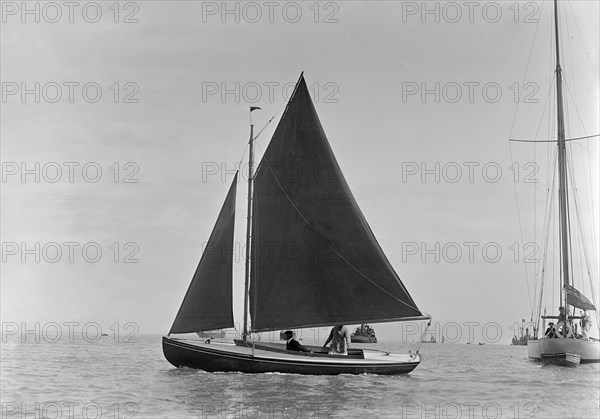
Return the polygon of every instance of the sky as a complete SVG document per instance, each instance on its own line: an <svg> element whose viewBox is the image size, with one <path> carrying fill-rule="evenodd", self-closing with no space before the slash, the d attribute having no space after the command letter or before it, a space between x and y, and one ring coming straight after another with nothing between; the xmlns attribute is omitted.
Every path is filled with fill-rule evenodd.
<svg viewBox="0 0 600 419"><path fill-rule="evenodd" d="M376 237L421 311L431 315L437 330L456 323L464 342L469 327L475 328L475 340L482 340L485 326L499 324L502 344L512 338L514 324L530 317L534 292L535 264L545 253L536 245L542 236L548 172L552 161L553 145L511 142L507 139L553 139L554 102L551 2L414 2L410 1L264 2L161 1L45 3L2 2L1 47L1 231L2 251L0 312L3 324L43 325L70 322L156 334L167 333L187 288L238 164L245 155L249 131L248 106L263 108L252 116L257 132L275 115L258 139L258 156L265 149L294 83L303 70L319 116L343 173ZM568 139L599 134L599 3L574 0L561 9L561 57L565 78ZM598 270L598 137L569 143L586 239L596 281ZM238 187L238 200L234 297L238 308L242 302L245 187ZM398 324L376 326L380 338L397 338L406 331ZM557 304L556 290L545 293L544 307L551 311ZM549 245L548 263L556 266L555 246ZM588 280L579 287L590 294ZM236 321L241 321L241 309L236 308Z"/></svg>

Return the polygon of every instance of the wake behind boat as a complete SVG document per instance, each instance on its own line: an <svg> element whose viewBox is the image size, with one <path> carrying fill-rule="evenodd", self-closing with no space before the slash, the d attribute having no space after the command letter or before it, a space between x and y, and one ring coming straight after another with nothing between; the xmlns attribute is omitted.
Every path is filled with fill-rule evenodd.
<svg viewBox="0 0 600 419"><path fill-rule="evenodd" d="M431 319L419 310L380 247L357 204L340 170L316 113L302 74L254 176L253 169L253 124L250 131L249 152L248 200L246 239L246 265L244 300L244 325L241 339L231 343L208 343L172 338L171 334L198 333L233 327L232 278L235 205L237 174L230 188L207 245L168 336L163 338L163 351L167 360L176 367L188 367L211 371L235 371L251 373L276 372L306 374L403 374L412 371L420 362L418 351L403 355L380 351L349 348L348 355L332 354L320 347L309 347L312 352L289 351L283 344L254 342L252 334L269 331L338 325ZM297 176L283 176L281 169L295 167ZM281 250L291 248L297 250L294 258L286 257Z"/></svg>
<svg viewBox="0 0 600 419"><path fill-rule="evenodd" d="M554 364L575 366L581 363L600 362L600 342L596 338L589 336L591 328L591 317L587 311L596 311L597 304L592 303L580 290L584 290L596 302L595 287L597 280L592 278L595 271L589 259L591 253L587 252L585 238L583 232L593 232L593 226L582 225L579 200L574 182L574 171L571 142L584 138L566 138L565 129L565 117L563 99L563 78L560 57L558 2L554 0L554 23L556 62L556 103L557 139L552 141L556 143L556 163L554 167L544 225L543 259L539 277L536 299L533 305L533 336L527 340L528 356L531 360ZM556 183L558 187L558 223L554 236L558 237L557 252L556 258L559 262L559 272L553 276L546 270L552 266L552 258L547 256L549 245L554 200L554 192ZM558 287L554 301L554 307L558 307L558 313L551 315L542 314L544 289L553 284L545 282L547 274ZM581 251L578 258L572 254L575 250ZM513 344L520 344L522 337L517 340L513 339ZM596 325L598 325L598 318L596 313ZM571 225L578 224L578 229ZM576 309L581 310L577 316ZM598 137L594 135L585 138Z"/></svg>

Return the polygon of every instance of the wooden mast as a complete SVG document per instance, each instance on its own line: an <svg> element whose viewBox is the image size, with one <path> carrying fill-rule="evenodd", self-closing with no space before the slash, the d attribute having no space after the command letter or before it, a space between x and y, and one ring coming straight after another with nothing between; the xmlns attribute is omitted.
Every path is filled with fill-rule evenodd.
<svg viewBox="0 0 600 419"><path fill-rule="evenodd" d="M246 236L246 247L245 270L244 308L244 322L242 335L242 339L246 340L249 335L248 328L248 312L249 290L251 250L251 231L252 219L253 172L253 125L251 121L250 128L249 151L248 185L247 227ZM251 119L251 113L254 109L250 107L250 121Z"/></svg>
<svg viewBox="0 0 600 419"><path fill-rule="evenodd" d="M565 310L566 308L566 296L563 295L563 287L570 284L569 241L568 214L567 194L568 186L566 162L566 152L563 103L562 90L562 70L560 64L559 33L558 20L558 5L557 0L554 0L555 33L556 55L556 77L557 99L557 130L558 162L559 188L559 207L560 229L562 272L562 285L560 288L560 300L562 305L564 299Z"/></svg>

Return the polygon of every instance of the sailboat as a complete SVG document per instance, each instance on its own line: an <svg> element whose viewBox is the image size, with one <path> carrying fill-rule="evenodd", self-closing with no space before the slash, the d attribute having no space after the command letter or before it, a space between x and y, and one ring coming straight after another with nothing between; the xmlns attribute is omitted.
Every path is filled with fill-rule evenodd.
<svg viewBox="0 0 600 419"><path fill-rule="evenodd" d="M543 267L540 275L541 279L534 304L534 313L532 318L537 320L533 330L533 336L528 339L527 344L529 359L553 364L573 366L583 363L600 362L600 343L597 339L587 336L589 325L588 315L576 315L576 309L596 311L596 306L574 285L583 286L584 274L574 275L572 249L575 245L572 241L572 237L576 237L577 231L571 226L571 222L579 218L578 212L576 189L568 180L573 169L567 143L581 138L566 138L562 83L562 70L560 60L558 2L554 0L554 23L556 58L556 91L557 139L549 141L556 144L557 169L554 174L558 182L558 224L560 273L556 279L560 282L558 299L555 306L559 308L559 314L549 315L541 312L545 270ZM586 269L590 285L589 290L593 299L595 281L591 276L592 269ZM576 328L576 320L583 320L583 326L578 332ZM546 325L547 319L552 321ZM547 238L545 244L547 250Z"/></svg>
<svg viewBox="0 0 600 419"><path fill-rule="evenodd" d="M433 334L428 341L425 337L422 338L420 342L423 343L437 343L436 338Z"/></svg>
<svg viewBox="0 0 600 419"><path fill-rule="evenodd" d="M529 330L530 329L525 327L525 321L523 318L521 324L518 328L518 335L513 336L511 343L511 345L522 346L526 346L529 339L530 337Z"/></svg>
<svg viewBox="0 0 600 419"><path fill-rule="evenodd" d="M230 187L210 238L168 335L162 341L164 356L174 367L189 367L211 372L219 371L253 373L273 372L322 375L368 373L389 375L409 373L422 361L418 350L401 355L383 351L349 348L347 355L333 354L318 346L306 346L311 352L287 351L285 344L265 342L253 337L262 332L348 324L424 320L431 318L420 311L383 252L358 206L341 172L317 115L302 73L263 157L254 174L253 125L250 125L248 193L246 240L247 247L244 296L244 318L241 338L230 342L209 343L172 337L172 334L196 333L233 327L232 275L235 207L237 175Z"/></svg>

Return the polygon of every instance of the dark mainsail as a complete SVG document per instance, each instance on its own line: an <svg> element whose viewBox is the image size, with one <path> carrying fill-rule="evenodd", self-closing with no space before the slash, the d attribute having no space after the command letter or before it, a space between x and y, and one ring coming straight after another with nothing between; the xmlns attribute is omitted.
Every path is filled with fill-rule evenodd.
<svg viewBox="0 0 600 419"><path fill-rule="evenodd" d="M237 178L236 174L197 268L180 308L169 333L187 333L233 327L232 292L233 249L234 231L235 205Z"/></svg>
<svg viewBox="0 0 600 419"><path fill-rule="evenodd" d="M402 320L409 318L424 318L384 254L358 206L341 172L316 113L305 82L302 75L257 170L254 183L254 203L252 231L252 252L250 290L250 313L253 331L277 330L282 327L303 327Z"/></svg>

